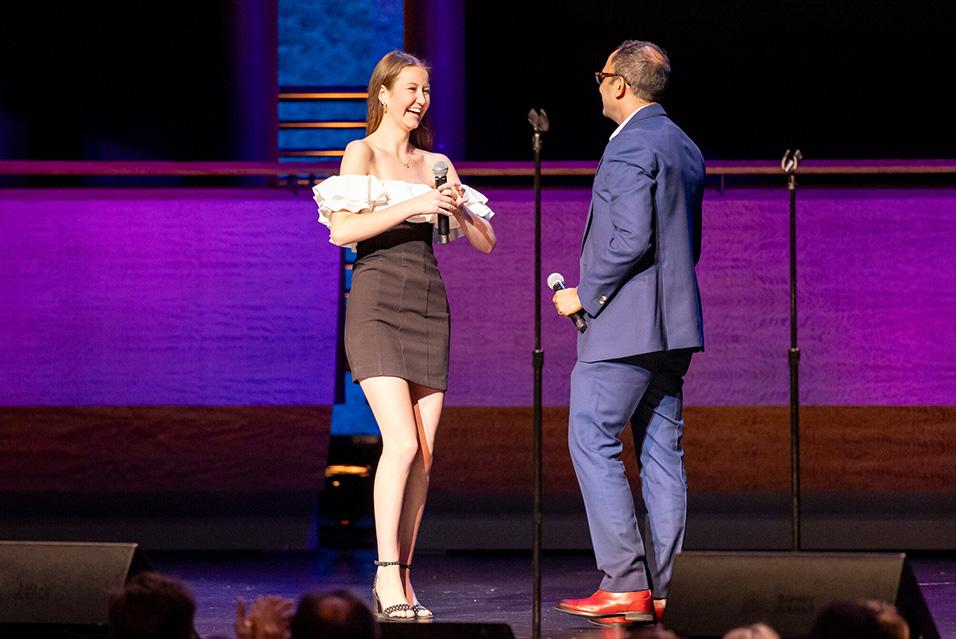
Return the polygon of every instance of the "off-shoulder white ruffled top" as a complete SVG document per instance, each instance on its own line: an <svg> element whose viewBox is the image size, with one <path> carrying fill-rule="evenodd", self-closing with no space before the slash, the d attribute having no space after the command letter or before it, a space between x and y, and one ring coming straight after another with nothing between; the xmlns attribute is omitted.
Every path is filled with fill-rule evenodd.
<svg viewBox="0 0 956 639"><path fill-rule="evenodd" d="M347 211L357 213L367 210L372 211L394 205L418 196L433 188L429 185L398 180L382 180L370 175L344 175L330 177L313 188L314 199L319 206L319 222L331 228L331 213L339 211ZM495 213L486 205L487 197L474 189L462 184L464 190L465 208L471 213L484 219L490 219ZM437 233L437 213L418 215L408 218L408 222L435 224ZM456 220L452 215L449 219L449 240L454 240L465 234ZM356 243L346 246L352 250L356 250Z"/></svg>

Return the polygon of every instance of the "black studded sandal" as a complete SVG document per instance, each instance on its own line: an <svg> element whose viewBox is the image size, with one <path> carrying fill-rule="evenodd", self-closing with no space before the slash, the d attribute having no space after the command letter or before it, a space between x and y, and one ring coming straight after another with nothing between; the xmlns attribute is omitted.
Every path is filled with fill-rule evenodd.
<svg viewBox="0 0 956 639"><path fill-rule="evenodd" d="M381 621L396 622L404 622L415 621L417 617L417 612L414 612L412 606L404 602L386 607L382 606L381 600L377 592L377 574L372 586L372 595L375 606L375 611L377 619ZM373 562L377 566L382 567L395 565L401 567L405 565L398 561L388 562L382 562L377 560ZM412 610L414 616L396 616L395 613Z"/></svg>
<svg viewBox="0 0 956 639"><path fill-rule="evenodd" d="M425 620L434 619L434 613L416 600L415 603L410 606L410 610L414 613L416 619ZM409 564L401 564L401 568L402 568L410 572L411 566L410 562Z"/></svg>

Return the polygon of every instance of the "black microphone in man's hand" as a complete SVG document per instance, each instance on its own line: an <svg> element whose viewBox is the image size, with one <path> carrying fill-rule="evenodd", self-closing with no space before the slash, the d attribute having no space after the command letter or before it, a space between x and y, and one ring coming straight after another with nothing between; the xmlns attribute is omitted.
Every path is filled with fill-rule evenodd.
<svg viewBox="0 0 956 639"><path fill-rule="evenodd" d="M547 286L555 292L566 289L563 276L559 273L551 273L547 279ZM587 328L587 324L584 315L582 311L578 311L568 316L579 332L583 333Z"/></svg>
<svg viewBox="0 0 956 639"><path fill-rule="evenodd" d="M442 160L439 160L433 164L432 169L436 189L443 185L447 182L447 176L449 169L447 163ZM437 222L438 228L439 244L448 244L450 230L448 216L439 212Z"/></svg>

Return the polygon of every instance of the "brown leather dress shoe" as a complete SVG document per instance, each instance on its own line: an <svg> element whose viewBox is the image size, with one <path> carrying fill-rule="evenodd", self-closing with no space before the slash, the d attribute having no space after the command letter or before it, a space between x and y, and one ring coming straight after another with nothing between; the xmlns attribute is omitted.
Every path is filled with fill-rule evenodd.
<svg viewBox="0 0 956 639"><path fill-rule="evenodd" d="M562 600L554 607L558 610L570 614L591 618L619 617L627 614L629 623L652 622L655 618L651 590L646 590L621 593L615 593L599 590L587 598Z"/></svg>

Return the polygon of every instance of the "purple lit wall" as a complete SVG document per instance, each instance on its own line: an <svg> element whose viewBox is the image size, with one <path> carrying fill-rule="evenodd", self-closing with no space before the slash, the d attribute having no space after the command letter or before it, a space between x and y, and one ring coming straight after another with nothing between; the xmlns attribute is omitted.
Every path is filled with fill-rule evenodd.
<svg viewBox="0 0 956 639"><path fill-rule="evenodd" d="M0 191L0 406L327 405L333 404L340 254L320 231L307 191L296 196L282 190L10 190Z"/></svg>
<svg viewBox="0 0 956 639"><path fill-rule="evenodd" d="M210 190L0 190L0 406L137 405L331 405L333 398L340 255L315 217L314 204L306 192ZM801 391L804 403L818 405L953 405L956 399L956 190L839 190L803 189L799 199ZM782 190L709 192L705 203L704 250L699 272L704 304L707 352L696 358L686 385L688 405L785 405L788 397L787 194ZM453 317L449 406L526 406L531 404L532 285L532 200L527 190L488 189L500 246L488 257L459 242L437 249L448 288ZM573 284L588 194L585 189L545 190L544 269L561 271ZM567 403L569 370L574 360L574 335L566 319L555 317L544 294L545 404Z"/></svg>
<svg viewBox="0 0 956 639"><path fill-rule="evenodd" d="M798 197L799 291L802 402L812 405L951 405L956 403L956 190L803 189ZM750 190L708 191L705 202L702 258L698 269L704 307L706 352L696 357L685 386L687 404L701 406L788 404L787 350L789 346L788 227L786 190ZM453 321L449 404L518 406L532 403L533 286L544 284L532 282L533 204L530 191L488 190L499 246L489 257L455 244L440 249L439 258L449 291ZM563 272L570 285L576 281L580 239L589 197L587 190L548 190L544 191L544 270ZM544 404L566 405L569 392L568 377L574 358L574 332L566 319L554 316L546 290L542 338L545 351Z"/></svg>

